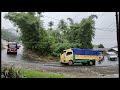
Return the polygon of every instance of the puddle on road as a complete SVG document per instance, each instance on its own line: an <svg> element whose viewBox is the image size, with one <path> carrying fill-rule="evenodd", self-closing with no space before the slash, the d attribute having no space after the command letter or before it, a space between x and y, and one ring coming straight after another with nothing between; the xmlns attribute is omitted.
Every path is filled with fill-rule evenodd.
<svg viewBox="0 0 120 90"><path fill-rule="evenodd" d="M105 58L100 64L97 60L96 63L95 67L96 66L118 66L119 62L118 64L119 61L118 60L114 61L111 61L107 59L107 57L105 57Z"/></svg>

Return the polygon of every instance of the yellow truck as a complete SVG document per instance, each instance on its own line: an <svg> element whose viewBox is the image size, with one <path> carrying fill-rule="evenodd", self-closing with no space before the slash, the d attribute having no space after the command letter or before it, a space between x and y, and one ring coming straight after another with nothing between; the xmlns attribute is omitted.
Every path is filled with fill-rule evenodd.
<svg viewBox="0 0 120 90"><path fill-rule="evenodd" d="M60 56L60 63L62 64L66 64L71 65L75 63L82 63L84 65L88 64L89 65L95 65L96 60L99 60L100 59L100 55L99 51L87 49L72 48L71 49L63 50L62 54Z"/></svg>

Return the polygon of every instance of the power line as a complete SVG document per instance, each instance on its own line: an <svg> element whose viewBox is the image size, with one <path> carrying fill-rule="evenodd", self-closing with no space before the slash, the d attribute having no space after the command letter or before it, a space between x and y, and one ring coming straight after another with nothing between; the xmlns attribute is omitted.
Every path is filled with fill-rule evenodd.
<svg viewBox="0 0 120 90"><path fill-rule="evenodd" d="M108 28L113 25L114 21L107 27Z"/></svg>
<svg viewBox="0 0 120 90"><path fill-rule="evenodd" d="M113 32L117 29L110 29L110 31L108 27L108 29L106 28L95 28L96 30L107 31ZM106 29L108 30L105 30Z"/></svg>
<svg viewBox="0 0 120 90"><path fill-rule="evenodd" d="M110 28L95 28L98 29L110 29L114 30L116 29Z"/></svg>
<svg viewBox="0 0 120 90"><path fill-rule="evenodd" d="M115 38L93 38L96 39L117 39Z"/></svg>
<svg viewBox="0 0 120 90"><path fill-rule="evenodd" d="M98 30L101 30L101 31L110 31L110 32L115 32L111 30L116 30L116 29L108 28L113 25L114 21L107 28L94 28ZM44 15L44 16L58 21L60 21L59 19L54 18ZM101 16L100 18L104 15L104 13ZM53 25L53 26L58 26L58 25ZM83 15L84 13L81 13ZM107 29L107 30L104 30L104 29ZM110 29L110 30L108 30L108 29ZM86 13L86 12L85 12ZM88 12L87 13L88 13Z"/></svg>
<svg viewBox="0 0 120 90"><path fill-rule="evenodd" d="M98 22L102 17L105 13L102 13L101 17L98 19L97 23L98 25Z"/></svg>

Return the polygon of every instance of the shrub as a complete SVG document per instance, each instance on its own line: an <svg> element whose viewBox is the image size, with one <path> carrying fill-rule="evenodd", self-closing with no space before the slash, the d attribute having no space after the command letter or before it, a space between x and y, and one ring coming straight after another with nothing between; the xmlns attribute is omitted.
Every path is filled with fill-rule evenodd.
<svg viewBox="0 0 120 90"><path fill-rule="evenodd" d="M21 71L14 68L16 67L13 66L9 66L11 67L5 66L3 66L1 72L1 77L4 78L21 78Z"/></svg>

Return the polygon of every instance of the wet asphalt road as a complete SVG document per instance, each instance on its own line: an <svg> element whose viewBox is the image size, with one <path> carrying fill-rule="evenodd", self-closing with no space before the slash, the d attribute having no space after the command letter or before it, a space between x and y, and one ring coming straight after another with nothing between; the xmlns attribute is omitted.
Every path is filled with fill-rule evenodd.
<svg viewBox="0 0 120 90"><path fill-rule="evenodd" d="M1 63L2 61L5 62L9 62L7 63L12 62L10 63L14 62L18 63L16 62L21 63L34 63L32 64L37 63L39 63L39 66L41 64L45 66L54 67L62 67L62 65L58 62L53 62L49 63L37 61L32 61L27 58L23 56L23 47L21 46L18 50L18 51L17 55L7 54L7 49L2 50L1 53ZM103 60L100 64L97 60L96 63L96 65L94 66L100 67L113 66L117 66L118 64L118 60L116 61L111 61L106 58L108 57L105 57L104 62ZM81 64L75 64L72 66L81 66Z"/></svg>
<svg viewBox="0 0 120 90"><path fill-rule="evenodd" d="M8 56L6 48L5 50L4 48L1 52L1 62L2 64L13 65L20 67L31 68L31 69L40 70L45 70L49 72L62 73L73 75L79 76L84 78L89 77L100 77L101 74L104 74L109 75L106 77L114 77L118 77L118 60L116 61L109 61L106 56L105 59L103 62L99 63L96 60L96 65L94 66L84 66L79 63L80 64L75 64L72 66L66 66L62 65L58 62L48 62L34 61L27 58L23 56L23 47L20 47L20 49L18 49L18 51L17 55L13 55L11 54L9 55ZM107 78L105 77L107 76L101 76L103 77Z"/></svg>

